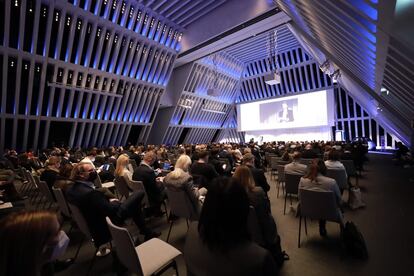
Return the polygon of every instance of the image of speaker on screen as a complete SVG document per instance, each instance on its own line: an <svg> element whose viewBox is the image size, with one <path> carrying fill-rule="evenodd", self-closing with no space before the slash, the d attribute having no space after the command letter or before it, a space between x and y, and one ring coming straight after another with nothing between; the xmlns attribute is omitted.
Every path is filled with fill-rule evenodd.
<svg viewBox="0 0 414 276"><path fill-rule="evenodd" d="M297 99L290 99L288 100L282 100L275 102L260 104L260 122L263 127L272 127L276 123L285 123L294 122L295 118L295 115L297 111L298 101Z"/></svg>
<svg viewBox="0 0 414 276"><path fill-rule="evenodd" d="M293 109L293 105L291 106L289 106L287 101L283 101L285 102L282 102L282 107L280 111L278 113L278 118L279 122L293 122L294 120ZM290 102L292 102L291 100Z"/></svg>

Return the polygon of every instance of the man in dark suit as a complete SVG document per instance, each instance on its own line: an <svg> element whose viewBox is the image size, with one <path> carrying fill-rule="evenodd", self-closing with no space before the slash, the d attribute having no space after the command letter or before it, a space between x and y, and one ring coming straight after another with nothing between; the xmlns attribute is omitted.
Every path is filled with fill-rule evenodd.
<svg viewBox="0 0 414 276"><path fill-rule="evenodd" d="M261 187L266 192L270 191L270 187L264 174L263 170L255 168L254 165L255 159L254 155L250 153L246 153L243 157L243 164L249 167L255 181L256 186Z"/></svg>
<svg viewBox="0 0 414 276"><path fill-rule="evenodd" d="M216 170L212 165L208 163L209 157L209 152L207 151L202 151L198 153L198 161L194 162L191 167L191 173L195 183L196 181L197 176L203 178L201 179L205 179L206 183L202 183L203 182L203 180L199 181L202 182L200 183L196 183L208 189L208 185L212 182L213 179L219 176L219 175Z"/></svg>
<svg viewBox="0 0 414 276"><path fill-rule="evenodd" d="M279 123L280 122L290 122L294 121L293 112L293 110L288 108L288 106L286 102L283 102L282 105L282 110L278 112Z"/></svg>
<svg viewBox="0 0 414 276"><path fill-rule="evenodd" d="M79 163L73 170L72 174L74 180L74 184L66 190L66 195L68 202L78 207L84 216L90 230L92 236L97 247L110 241L110 234L104 217L109 217L114 223L119 225L124 223L125 219L132 218L134 222L139 229L141 234L145 235L145 240L155 237L159 237L160 233L154 232L145 225L144 217L142 212L141 203L144 197L144 192L140 191L136 191L127 199L122 203L115 199L109 199L102 192L95 189L94 182L98 174L90 163Z"/></svg>
<svg viewBox="0 0 414 276"><path fill-rule="evenodd" d="M152 151L148 151L141 162L138 167L134 172L132 179L138 181L142 181L146 191L151 207L149 212L156 216L160 216L164 213L161 210L161 206L166 196L162 183L163 177L157 177L157 174L162 171L159 169L155 170L152 166L156 160L156 154Z"/></svg>
<svg viewBox="0 0 414 276"><path fill-rule="evenodd" d="M229 168L229 171L231 171L235 164L235 162L231 152L232 150L232 146L230 145L224 145L223 149L219 153L219 157L224 159L224 158L228 159L229 165L230 163L231 168Z"/></svg>

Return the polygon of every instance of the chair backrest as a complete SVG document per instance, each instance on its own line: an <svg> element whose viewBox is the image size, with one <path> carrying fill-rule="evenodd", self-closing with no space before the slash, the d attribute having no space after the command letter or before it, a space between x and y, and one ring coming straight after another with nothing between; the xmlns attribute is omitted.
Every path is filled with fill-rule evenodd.
<svg viewBox="0 0 414 276"><path fill-rule="evenodd" d="M99 174L98 174L94 182L94 185L98 188L102 188L102 182L100 178Z"/></svg>
<svg viewBox="0 0 414 276"><path fill-rule="evenodd" d="M284 173L285 180L285 184L286 194L298 194L298 189L300 180L303 175L291 174Z"/></svg>
<svg viewBox="0 0 414 276"><path fill-rule="evenodd" d="M338 210L334 195L332 191L311 190L305 189L299 189L299 193L300 211L301 216L316 220L318 219L322 219L330 221L334 221L339 222L340 218L338 214Z"/></svg>
<svg viewBox="0 0 414 276"><path fill-rule="evenodd" d="M290 163L290 161L288 161L278 160L277 163L279 165L285 165Z"/></svg>
<svg viewBox="0 0 414 276"><path fill-rule="evenodd" d="M133 171L137 169L138 167L138 166L135 160L133 159L129 159L129 163L132 167Z"/></svg>
<svg viewBox="0 0 414 276"><path fill-rule="evenodd" d="M311 158L302 158L298 161L302 164L308 165L311 164L313 159Z"/></svg>
<svg viewBox="0 0 414 276"><path fill-rule="evenodd" d="M68 205L72 215L72 217L76 223L78 227L85 236L90 240L92 240L92 236L85 218L84 217L80 210L77 206L72 204L68 202Z"/></svg>
<svg viewBox="0 0 414 276"><path fill-rule="evenodd" d="M276 165L276 167L278 174L278 182L285 182L285 176L284 169L285 169L284 165L278 165L280 164Z"/></svg>
<svg viewBox="0 0 414 276"><path fill-rule="evenodd" d="M119 227L113 224L109 217L106 217L106 221L114 242L115 242L117 250L117 255L122 264L132 272L138 273L139 275L143 275L143 274L140 262L134 246L133 241L130 234L126 228Z"/></svg>
<svg viewBox="0 0 414 276"><path fill-rule="evenodd" d="M327 171L326 176L331 178L335 179L340 189L347 189L348 187L348 181L346 175L346 171L341 169L327 169Z"/></svg>
<svg viewBox="0 0 414 276"><path fill-rule="evenodd" d="M38 185L40 191L47 200L51 202L55 202L55 198L53 196L51 191L50 191L48 186L46 182L44 181L40 181L39 180Z"/></svg>
<svg viewBox="0 0 414 276"><path fill-rule="evenodd" d="M355 176L357 175L357 171L353 160L341 160L341 162L344 166L347 174L349 176Z"/></svg>
<svg viewBox="0 0 414 276"><path fill-rule="evenodd" d="M268 165L271 165L271 158L277 157L277 155L273 153L269 153L265 152L265 160L267 161Z"/></svg>
<svg viewBox="0 0 414 276"><path fill-rule="evenodd" d="M142 181L138 181L129 179L126 174L123 177L125 182L127 183L127 186L131 188L133 192L136 191L143 191L144 193L144 197L141 203L143 203L141 204L148 207L150 206L147 192L146 191L145 187ZM128 184L129 182L129 186Z"/></svg>
<svg viewBox="0 0 414 276"><path fill-rule="evenodd" d="M190 200L189 196L187 195L186 191L183 190L173 189L167 186L166 189L168 200L170 207L171 213L177 216L185 218L192 220L197 220L199 216L198 212L194 207Z"/></svg>
<svg viewBox="0 0 414 276"><path fill-rule="evenodd" d="M32 173L27 170L25 170L25 173L26 177L33 187L38 188L38 186L34 177L33 177Z"/></svg>
<svg viewBox="0 0 414 276"><path fill-rule="evenodd" d="M280 161L280 157L272 156L270 158L270 163L271 169L276 170L277 168L278 162Z"/></svg>
<svg viewBox="0 0 414 276"><path fill-rule="evenodd" d="M129 191L128 184L123 176L116 176L114 180L114 183L117 190L120 195L125 197L126 198L130 197L129 196Z"/></svg>
<svg viewBox="0 0 414 276"><path fill-rule="evenodd" d="M62 190L59 188L52 187L52 190L55 196L56 200L61 212L66 216L68 217L72 217L68 204Z"/></svg>
<svg viewBox="0 0 414 276"><path fill-rule="evenodd" d="M247 224L249 232L253 241L260 245L264 245L264 240L262 230L260 227L255 209L253 206L249 206L249 211Z"/></svg>

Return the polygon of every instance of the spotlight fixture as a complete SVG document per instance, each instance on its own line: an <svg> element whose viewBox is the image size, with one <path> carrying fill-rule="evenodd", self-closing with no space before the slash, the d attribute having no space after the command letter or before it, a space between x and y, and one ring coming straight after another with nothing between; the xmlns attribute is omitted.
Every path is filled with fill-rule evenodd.
<svg viewBox="0 0 414 276"><path fill-rule="evenodd" d="M275 85L281 83L281 79L280 75L278 71L278 55L277 50L278 52L277 46L278 48L277 41L277 30L272 31L274 32L269 32L268 49L268 56L269 68L270 68L274 67L271 73L265 75L264 78L266 84L271 85ZM274 66L273 66L271 61L273 60L274 57Z"/></svg>
<svg viewBox="0 0 414 276"><path fill-rule="evenodd" d="M192 107L193 102L194 104L194 100L188 99L183 99L179 105L179 106L184 108L187 109L191 109Z"/></svg>
<svg viewBox="0 0 414 276"><path fill-rule="evenodd" d="M380 91L381 95L382 95L386 96L390 94L390 91L387 89L383 87L382 87Z"/></svg>
<svg viewBox="0 0 414 276"><path fill-rule="evenodd" d="M330 73L329 72L330 62L327 58L319 67L322 72L326 74Z"/></svg>
<svg viewBox="0 0 414 276"><path fill-rule="evenodd" d="M277 72L273 72L273 73L265 75L264 78L266 84L271 85L275 85L281 83L281 81L280 74Z"/></svg>
<svg viewBox="0 0 414 276"><path fill-rule="evenodd" d="M339 69L335 70L332 74L329 75L334 83L335 82L341 77L341 75L340 70Z"/></svg>
<svg viewBox="0 0 414 276"><path fill-rule="evenodd" d="M212 73L214 79L213 86L208 89L207 91L207 95L209 96L216 97L220 96L220 90L218 89L219 79L218 65L217 56L219 54L214 54L212 57L212 62L214 66L214 69Z"/></svg>

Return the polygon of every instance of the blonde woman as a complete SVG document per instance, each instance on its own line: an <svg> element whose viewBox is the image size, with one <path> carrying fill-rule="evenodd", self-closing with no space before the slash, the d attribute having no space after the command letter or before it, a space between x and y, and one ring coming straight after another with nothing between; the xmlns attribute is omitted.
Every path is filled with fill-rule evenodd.
<svg viewBox="0 0 414 276"><path fill-rule="evenodd" d="M197 189L193 184L193 180L191 176L188 171L191 164L191 158L187 155L184 154L180 156L176 162L174 170L168 174L164 179L164 184L168 190L169 189L173 191L177 191L181 190L185 191L190 199L197 214L199 214L201 207L199 197L205 195L207 191L205 188Z"/></svg>
<svg viewBox="0 0 414 276"><path fill-rule="evenodd" d="M129 180L131 180L133 172L129 171L128 167L129 161L129 156L125 154L121 154L118 158L116 163L115 176L115 177L122 176L126 175Z"/></svg>

